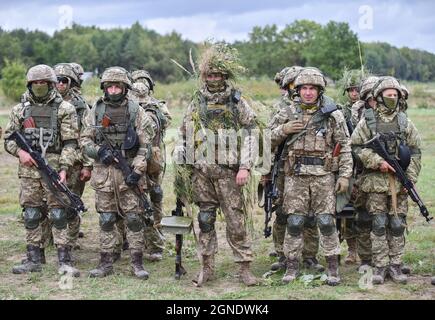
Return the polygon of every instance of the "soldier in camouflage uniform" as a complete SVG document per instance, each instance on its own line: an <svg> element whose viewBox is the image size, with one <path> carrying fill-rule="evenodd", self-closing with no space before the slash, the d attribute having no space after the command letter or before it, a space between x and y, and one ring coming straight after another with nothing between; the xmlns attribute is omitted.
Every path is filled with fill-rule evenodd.
<svg viewBox="0 0 435 320"><path fill-rule="evenodd" d="M221 164L216 151L216 158L205 161L195 160L192 176L193 194L194 201L199 207L198 219L200 231L199 236L199 250L201 258L201 268L198 278L194 280L195 285L200 286L213 277L215 267L214 262L218 247L217 236L215 228L216 215L218 210L225 216L227 240L233 252L235 262L240 265L239 275L242 282L248 286L256 285L257 280L250 270L250 265L253 259L250 240L248 238L245 221L247 214L244 209L244 199L241 187L248 182L250 171L254 166L253 150L258 143L248 134L239 141L237 150L230 150L229 161ZM213 44L202 55L199 69L202 85L195 95L194 99L189 106L183 120L181 131L185 139L189 139L189 128L194 128L196 136L195 151L195 156L204 144L210 143L207 135L207 140L198 136L207 129L217 138L211 147L219 151L218 140L219 142L218 130L235 130L244 129L248 132L256 127L256 115L239 91L234 87L230 81L235 79L235 73L239 68L237 54L224 44Z"/></svg>
<svg viewBox="0 0 435 320"><path fill-rule="evenodd" d="M353 131L353 127L351 117L352 106L360 99L359 89L360 83L360 72L357 70L352 70L345 73L343 81L346 82L343 89L343 95L347 95L347 101L344 105L340 106L341 112L342 110L344 116L350 133ZM356 232L355 228L354 219L349 219L343 218L342 225L344 227L344 231L343 238L347 242L348 248L348 253L345 259L345 264L353 264L357 262L357 247ZM350 201L353 205L353 199L350 199Z"/></svg>
<svg viewBox="0 0 435 320"><path fill-rule="evenodd" d="M147 161L150 155L151 140L155 133L152 125L152 121L138 104L128 99L127 94L132 85L127 71L121 67L112 67L105 70L101 77L101 87L105 95L98 100L84 119L80 140L81 147L87 155L95 160L91 181L91 186L96 192L96 209L100 216L100 262L97 268L90 271L90 277L103 277L113 273L113 255L117 239L117 230L115 226L116 219L124 219L127 227L127 237L129 244L132 272L137 277L141 279L148 279L149 273L143 269L143 252L144 242L143 237L144 209L139 198L132 188L141 187L142 183L141 178L145 173ZM107 138L112 146L123 154L133 170L128 176L124 177L121 171L116 165L114 157L103 136Z"/></svg>
<svg viewBox="0 0 435 320"><path fill-rule="evenodd" d="M296 78L295 83L296 91L301 100L295 101L287 108L278 113L272 121L272 149L285 141L287 150L284 166L285 178L284 188L283 211L288 214L284 249L287 260L287 269L282 281L288 283L296 279L299 272L299 260L302 254L303 244L303 229L307 215L312 213L316 218L317 225L320 230L320 242L328 264L328 277L326 281L328 285L337 285L340 281L338 270L338 256L340 252L340 246L334 218L335 210L335 192L340 193L346 192L349 186L349 179L352 173L352 160L349 135L343 115L330 100L327 104L322 95L326 85L324 77L317 69L309 68L304 68ZM333 151L338 143L341 148L339 153L333 157ZM338 170L338 178L335 182L335 174Z"/></svg>
<svg viewBox="0 0 435 320"><path fill-rule="evenodd" d="M358 124L352 136L352 144L353 150L363 164L364 170L361 177L360 188L362 192L366 193L367 200L366 205L367 210L372 217L372 229L371 234L373 263L375 267L373 279L374 284L383 284L385 279L387 272L394 282L407 283L407 276L401 272L402 258L405 244L404 231L406 227L406 216L408 209L408 203L407 194L394 174L390 165L372 150L363 146L378 133L385 138L384 143L387 151L393 156L400 158L399 145L411 155L410 165L405 169L408 177L415 185L421 168L420 138L417 130L409 118L399 108L399 101L402 94L399 82L394 77L381 77L374 86L372 93L377 105L376 110L366 109L365 115Z"/></svg>
<svg viewBox="0 0 435 320"><path fill-rule="evenodd" d="M358 270L362 273L364 266L372 266L372 253L370 236L372 221L370 216L366 208L366 194L360 190L361 176L363 167L360 161L356 158L354 169L354 177L355 179L352 192L352 199L354 208L356 212L355 219L355 226L357 246L357 252L361 262ZM355 128L362 117L364 117L366 111L377 106L372 94L372 90L379 78L374 76L369 76L361 82L360 89L360 99L352 105L351 112L351 117L352 127Z"/></svg>
<svg viewBox="0 0 435 320"><path fill-rule="evenodd" d="M149 88L144 82L137 82L133 84L132 97L140 104L153 121L153 126L156 134L153 140L152 155L147 164L147 171L148 187L154 212L153 215L154 225L147 226L144 230L146 252L144 257L151 261L161 261L164 247L164 243L161 234L161 227L160 223L163 216L163 191L161 187L163 177L164 159L164 154L165 150L163 146L163 140L165 131L169 125L170 115L165 104L160 103L160 101L150 96L149 95Z"/></svg>
<svg viewBox="0 0 435 320"><path fill-rule="evenodd" d="M54 242L57 248L58 258L60 267L59 272L64 272L67 268L75 276L80 276L79 271L72 267L70 254L71 248L68 241L67 232L67 212L63 204L68 202L64 196L54 194L43 179L35 166L35 162L28 153L18 147L14 141L6 139L15 131L21 132L34 149L40 152L52 167L58 171L62 182L66 182L67 174L74 164L75 158L75 150L78 144L78 135L77 116L74 106L63 100L55 88L57 80L54 70L46 65L38 65L29 69L27 73L27 91L22 97L21 102L12 109L5 132L5 150L19 159L18 175L20 179L20 204L24 210L24 223L26 228L27 258L22 264L13 268L12 272L18 274L30 272L41 271L41 263L45 261L44 244L42 222L47 220L43 215L45 211L41 209L46 203L48 210L49 219L53 226L52 230Z"/></svg>
<svg viewBox="0 0 435 320"><path fill-rule="evenodd" d="M81 130L84 114L90 110L88 105L81 95L76 92L78 91L71 89L79 87L80 80L70 64L64 63L53 66L58 80L57 87L58 90L64 100L72 104L76 109L79 131ZM93 160L91 159L81 152L78 146L76 160L72 169L68 174L68 187L75 193L80 196L83 194L86 182L90 179L92 170ZM80 247L77 242L80 230L81 218L79 215L75 215L71 209L67 209L68 229L68 233L69 245L74 249L79 249Z"/></svg>
<svg viewBox="0 0 435 320"><path fill-rule="evenodd" d="M282 207L284 188L284 159L280 159L281 164L279 170L280 173L277 182L277 188L279 196L274 202L274 206L276 206L276 217L273 224L273 231L272 233L274 245L280 261L271 264L271 269L273 271L286 268L286 259L284 254L283 247L287 222L287 214L282 211ZM304 266L319 272L324 272L324 267L318 261L316 256L318 252L319 244L319 233L315 221L315 217L311 215L306 217L307 221L304 225L304 246L302 254ZM283 76L279 83L281 90L285 90L286 94L282 96L280 101L274 107L274 112L271 116L271 120L279 112L289 107L295 97L294 82L295 78L303 68L298 66L285 67L281 72L276 75L275 82L279 74ZM274 123L270 122L268 126L272 127ZM282 154L286 154L285 149Z"/></svg>

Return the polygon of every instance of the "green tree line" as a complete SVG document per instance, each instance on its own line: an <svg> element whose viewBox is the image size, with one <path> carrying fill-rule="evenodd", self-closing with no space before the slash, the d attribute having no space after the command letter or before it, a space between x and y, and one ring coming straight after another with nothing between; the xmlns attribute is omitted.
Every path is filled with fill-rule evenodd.
<svg viewBox="0 0 435 320"><path fill-rule="evenodd" d="M44 32L19 29L8 31L0 29L0 71L8 61L19 61L27 67L41 63L52 65L61 62L77 62L83 65L86 71L101 71L110 66L120 65L130 70L145 68L159 81L170 82L186 79L189 75L170 60L173 59L190 70L189 50L192 49L194 60L197 55L199 44L183 39L181 35L175 32L163 35L145 28L137 22L128 28L103 29L93 26L82 26L75 24L71 28L58 31L51 36ZM249 71L249 76L262 76L273 77L276 72L289 65L316 66L334 80L339 79L345 66L350 69L359 68L361 64L358 46L358 38L347 23L330 22L324 26L310 20L297 20L281 29L274 25L268 25L264 27L254 27L245 41L237 41L232 44L239 50L242 61ZM398 48L385 43L361 43L362 58L364 66L376 74L392 75L404 80L435 81L435 55L426 51L407 48Z"/></svg>

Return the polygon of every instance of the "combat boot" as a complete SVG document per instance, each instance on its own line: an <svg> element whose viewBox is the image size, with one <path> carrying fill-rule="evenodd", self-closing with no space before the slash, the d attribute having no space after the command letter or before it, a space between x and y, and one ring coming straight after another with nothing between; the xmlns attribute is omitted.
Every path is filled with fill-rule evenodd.
<svg viewBox="0 0 435 320"><path fill-rule="evenodd" d="M286 257L283 255L282 254L279 258L278 262L276 262L272 264L270 269L273 271L284 270L286 269Z"/></svg>
<svg viewBox="0 0 435 320"><path fill-rule="evenodd" d="M121 252L117 251L116 250L113 254L113 261L114 263L120 260L121 258Z"/></svg>
<svg viewBox="0 0 435 320"><path fill-rule="evenodd" d="M239 275L242 282L247 286L253 286L258 284L258 282L256 278L252 273L250 270L250 262L241 262L240 265Z"/></svg>
<svg viewBox="0 0 435 320"><path fill-rule="evenodd" d="M353 239L348 239L346 240L348 245L348 253L345 259L345 264L354 264L356 263L358 258L357 253L357 242L355 238L351 238Z"/></svg>
<svg viewBox="0 0 435 320"><path fill-rule="evenodd" d="M386 275L387 267L375 267L374 269L372 281L373 284L383 284L385 280Z"/></svg>
<svg viewBox="0 0 435 320"><path fill-rule="evenodd" d="M96 269L94 269L89 272L89 276L92 278L93 277L104 277L108 275L113 274L113 258L112 253L106 252L101 252L100 255L100 262Z"/></svg>
<svg viewBox="0 0 435 320"><path fill-rule="evenodd" d="M371 260L361 260L361 262L357 270L359 273L363 273L365 271L363 270L372 266L372 264Z"/></svg>
<svg viewBox="0 0 435 320"><path fill-rule="evenodd" d="M145 259L151 262L155 262L163 260L162 259L162 253L158 252L154 252L156 253L145 253L144 256Z"/></svg>
<svg viewBox="0 0 435 320"><path fill-rule="evenodd" d="M435 285L435 276L431 278L431 284L434 285Z"/></svg>
<svg viewBox="0 0 435 320"><path fill-rule="evenodd" d="M131 264L132 272L137 278L146 280L149 278L149 274L143 267L143 255L142 251L136 250L130 250Z"/></svg>
<svg viewBox="0 0 435 320"><path fill-rule="evenodd" d="M310 269L315 271L316 272L320 273L325 271L325 267L318 262L317 258L313 257L311 258L307 258L303 260L303 264L306 269Z"/></svg>
<svg viewBox="0 0 435 320"><path fill-rule="evenodd" d="M71 252L71 247L69 246L61 246L57 248L59 266L58 273L63 275L64 274L69 274L73 276L74 277L79 277L80 273L78 269L74 268L72 264L70 252Z"/></svg>
<svg viewBox="0 0 435 320"><path fill-rule="evenodd" d="M407 277L406 275L402 273L400 264L391 264L388 269L388 273L391 278L394 282L402 284L406 284L407 282Z"/></svg>
<svg viewBox="0 0 435 320"><path fill-rule="evenodd" d="M326 281L326 283L330 286L335 286L339 284L341 279L340 278L338 272L338 256L336 255L331 255L333 256L328 256L327 255L326 260L328 264L328 268L327 273L328 277Z"/></svg>
<svg viewBox="0 0 435 320"><path fill-rule="evenodd" d="M401 270L403 274L408 275L412 274L411 273L411 269L410 266L402 264L401 266Z"/></svg>
<svg viewBox="0 0 435 320"><path fill-rule="evenodd" d="M32 245L28 244L30 245L27 245L27 259L20 265L13 267L12 272L12 273L17 274L21 274L31 272L41 272L42 270L41 259L41 250L38 246Z"/></svg>
<svg viewBox="0 0 435 320"><path fill-rule="evenodd" d="M286 284L287 284L295 280L299 274L299 263L298 259L287 259L286 262L286 272L282 279L282 282Z"/></svg>
<svg viewBox="0 0 435 320"><path fill-rule="evenodd" d="M200 287L206 282L214 279L214 255L208 256L203 255L202 264L201 269L197 277L197 279L194 279L193 282L196 287Z"/></svg>
<svg viewBox="0 0 435 320"><path fill-rule="evenodd" d="M46 264L45 249L46 248L40 248L41 262L41 264ZM21 262L23 264L28 260L27 255L26 253L26 258L22 259Z"/></svg>

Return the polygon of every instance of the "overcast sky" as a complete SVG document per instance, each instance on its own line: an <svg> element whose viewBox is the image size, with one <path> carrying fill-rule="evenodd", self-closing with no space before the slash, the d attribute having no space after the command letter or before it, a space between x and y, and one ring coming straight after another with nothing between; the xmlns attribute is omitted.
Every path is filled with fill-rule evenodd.
<svg viewBox="0 0 435 320"><path fill-rule="evenodd" d="M127 27L136 21L148 28L164 34L174 30L186 38L197 42L210 38L230 41L247 39L249 33L255 25L264 26L268 24L275 24L281 28L297 19L309 19L325 25L329 20L348 22L352 30L357 33L362 41L383 41L399 47L405 46L429 51L435 54L435 2L427 0L414 1L396 0L370 1L372 0L352 1L332 0L328 1L312 0L305 1L281 0L265 0L261 1L247 0L158 0L138 1L124 0L88 1L80 0L46 1L8 1L0 0L0 27L6 30L19 28L43 30L51 34L55 31L70 25L72 21L82 25L96 25L103 28L118 27Z"/></svg>

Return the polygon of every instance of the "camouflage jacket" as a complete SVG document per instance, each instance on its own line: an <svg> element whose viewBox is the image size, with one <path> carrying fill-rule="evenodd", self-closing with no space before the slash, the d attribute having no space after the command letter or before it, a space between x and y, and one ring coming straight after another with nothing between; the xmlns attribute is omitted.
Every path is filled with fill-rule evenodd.
<svg viewBox="0 0 435 320"><path fill-rule="evenodd" d="M325 130L326 141L330 140L328 144L325 148L325 163L328 158L332 160L332 150L337 143L340 144L341 148L335 167L334 171L338 171L338 176L349 178L352 174L352 169L353 163L351 153L350 140L344 117L340 110L336 110L330 114L326 121ZM288 154L284 154L283 157L291 157L290 152L294 147L295 143L299 143L305 140L305 133L290 145L292 135L288 135L284 133L283 126L286 122L294 120L293 116L297 113L304 122L309 121L321 106L313 110L301 110L299 100L295 100L288 108L282 110L273 118L269 127L271 133L272 151L284 141L287 139L285 149L290 151ZM299 174L313 175L320 176L328 174L331 170L325 170L324 165L306 165L302 164L299 171ZM309 130L315 130L310 126ZM312 148L307 145L306 148Z"/></svg>
<svg viewBox="0 0 435 320"><path fill-rule="evenodd" d="M58 130L61 142L68 141L74 141L75 145L67 144L61 150L60 154L47 152L46 159L51 166L57 170L64 170L68 171L73 165L76 160L76 155L75 146L77 144L79 136L77 121L77 115L74 106L63 100L59 105L57 115ZM5 130L5 150L13 156L18 157L19 148L15 142L6 139L15 131L24 131L23 124L26 108L25 104L22 102L13 107L9 116L9 120ZM18 173L19 177L40 178L38 170L34 167L29 167L19 164ZM24 101L28 101L31 105L35 103L28 91L23 96ZM54 91L45 104L49 104L53 99L60 98L60 95Z"/></svg>
<svg viewBox="0 0 435 320"><path fill-rule="evenodd" d="M138 108L134 124L136 134L137 134L139 142L139 147L135 157L132 159L132 166L135 172L142 175L146 170L146 162L150 155L152 140L155 134L153 127L153 122L143 109L138 106ZM97 164L100 168L102 165L99 161L97 153L100 147L96 142L97 131L95 127L97 118L96 111L96 104L105 100L101 97L86 115L83 120L83 125L80 138L80 146L83 152L84 152L91 158L95 159L94 168ZM128 100L126 99L124 103L126 105Z"/></svg>
<svg viewBox="0 0 435 320"><path fill-rule="evenodd" d="M378 155L372 150L368 148L364 148L363 145L370 140L373 136L372 132L369 127L365 118L363 117L358 124L351 138L353 151L360 159L364 167L360 188L364 192L372 192L381 193L386 192L391 193L390 190L388 175L391 173L383 173L379 170L379 166L384 159ZM416 183L421 167L421 155L420 150L421 140L416 128L409 118L406 117L407 123L404 134L405 143L411 150L411 161L409 166L406 171L407 177L414 183ZM397 121L397 112L389 117L381 117L386 122ZM396 179L396 191L400 193L401 187L401 183ZM375 112L376 116L381 116Z"/></svg>
<svg viewBox="0 0 435 320"><path fill-rule="evenodd" d="M90 110L89 106L86 102L82 96L80 96L79 91L73 89L77 88L75 87L70 89L68 93L62 96L64 100L72 104L76 108L79 131L79 136L81 131L82 123L83 119ZM87 156L87 154L81 151L80 147L77 148L76 162L84 167L92 168L93 164L93 159Z"/></svg>
<svg viewBox="0 0 435 320"><path fill-rule="evenodd" d="M363 100L359 100L352 105L351 110L351 121L354 128L355 128L360 120L364 113L365 103Z"/></svg>
<svg viewBox="0 0 435 320"><path fill-rule="evenodd" d="M232 114L235 118L234 130L245 129L249 133L256 128L256 115L245 98L241 97L240 98L237 103L234 103L235 110L231 110ZM247 134L244 138L238 151L240 154L237 161L238 163L237 167L240 169L246 169L251 170L254 165L255 159L254 155L258 145L258 141L254 136ZM182 135L186 140L186 133L188 125L194 128L199 126L202 128L209 128L201 119L201 106L200 99L194 98L192 102L189 104L180 129ZM208 108L211 106L222 106L229 105L228 101L235 89L229 86L224 92L215 93L213 94L209 92L203 87L196 93L203 99L205 99Z"/></svg>

